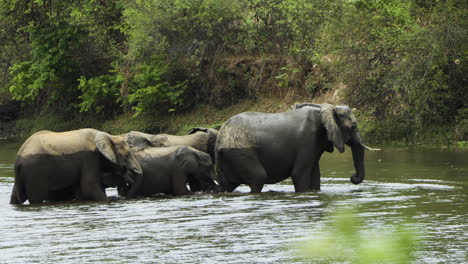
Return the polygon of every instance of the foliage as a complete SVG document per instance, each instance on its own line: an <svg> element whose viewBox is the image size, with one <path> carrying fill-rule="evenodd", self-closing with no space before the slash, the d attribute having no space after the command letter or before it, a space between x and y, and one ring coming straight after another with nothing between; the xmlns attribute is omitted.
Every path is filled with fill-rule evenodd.
<svg viewBox="0 0 468 264"><path fill-rule="evenodd" d="M177 81L172 84L168 75L168 64L166 64L162 61L153 61L152 65L144 63L138 66L137 72L131 80L131 84L132 90L128 97L128 103L135 106L133 106L137 116L144 112L148 112L153 113L161 111L160 107L169 107L169 109L164 109L170 112L183 105L185 92L187 88L187 81Z"/></svg>
<svg viewBox="0 0 468 264"><path fill-rule="evenodd" d="M21 101L31 102L35 100L41 90L47 86L54 82L60 82L62 77L69 76L73 76L77 70L77 66L71 58L71 54L78 43L81 33L79 28L61 23L44 28L31 26L29 30L31 34L31 60L19 63L15 65L11 68L11 73L13 77L10 88L13 99ZM67 89L64 82L58 89Z"/></svg>
<svg viewBox="0 0 468 264"><path fill-rule="evenodd" d="M105 110L109 111L110 110L118 109L118 106L116 104L119 97L120 86L122 77L119 75L114 75L106 74L93 78L87 79L83 76L79 78L78 90L82 91L79 97L82 101L79 105L81 112L95 111L97 114Z"/></svg>
<svg viewBox="0 0 468 264"><path fill-rule="evenodd" d="M129 64L134 65L135 74L140 74L140 70L145 71L145 75L154 75L157 79L158 72L167 71L161 75L169 75L170 85L157 88L153 86L144 88L145 90L137 91L131 100L135 101L135 96L142 98L151 95L162 98L161 94L167 91L166 100L153 99L152 105L160 103L162 108L176 109L171 106L181 105L181 102L176 102L185 86L191 86L191 95L201 94L200 89L200 76L206 63L215 60L220 53L231 48L236 40L236 24L240 18L241 12L241 2L226 0L171 0L167 1L151 0L149 1L130 1L126 4L125 17L129 27L127 31L129 49L125 59ZM141 104L135 108L138 113L145 110L150 105L146 104ZM156 56L161 61L165 61L166 66L157 61L158 66L154 66L153 61ZM141 89L142 85L131 89ZM171 105L163 105L168 101ZM151 65L157 68L150 69Z"/></svg>
<svg viewBox="0 0 468 264"><path fill-rule="evenodd" d="M10 19L10 26L16 29L16 33L9 31L4 34L18 34L21 40L27 42L29 49L23 50L29 52L28 56L21 61L12 65L10 73L12 78L9 84L9 89L13 99L27 103L39 105L54 104L60 110L67 109L71 111L77 111L79 92L77 79L105 74L110 67L114 51L121 36L115 28L120 11L118 1L70 1L72 2L55 0L43 1L26 1L11 0L2 2L2 19Z"/></svg>
<svg viewBox="0 0 468 264"><path fill-rule="evenodd" d="M396 227L387 227L384 232L378 234L363 234L362 230L362 226L356 212L348 209L340 211L332 216L332 222L319 234L299 245L301 255L303 258L310 259L317 263L397 263L401 264L412 263L414 257L413 254L418 246L417 233L408 225L400 225Z"/></svg>
<svg viewBox="0 0 468 264"><path fill-rule="evenodd" d="M330 22L324 28L330 30L324 44L328 45L325 53L334 53L336 58L332 66L340 79L347 85L346 95L348 102L354 106L364 107L373 112L376 119L413 120L412 130L421 130L425 126L432 123L446 124L454 121L457 110L463 107L466 97L462 72L466 71L465 63L460 62L466 49L466 26L463 18L466 7L460 1L437 2L428 9L417 2L401 0L381 1L360 0L349 5L341 16Z"/></svg>
<svg viewBox="0 0 468 264"><path fill-rule="evenodd" d="M278 53L279 56L290 55L295 57L298 61L302 62L311 61L315 64L320 56L316 43L320 40L319 31L321 24L340 7L340 1L300 0L277 0L273 1L263 0L247 0L249 9L245 18L244 30L246 31L245 40L246 47L250 49L267 53Z"/></svg>
<svg viewBox="0 0 468 264"><path fill-rule="evenodd" d="M293 90L299 95L313 98L332 90L339 90L343 87L344 102L367 113L370 122L375 121L369 132L390 139L415 138L431 126L454 127L457 140L466 140L467 64L467 2L460 0L434 1L408 0L357 0L351 1L329 0L112 0L69 1L51 0L23 1L19 0L2 0L0 7L0 103L12 100L21 101L25 109L33 109L37 114L47 111L66 112L67 116L79 116L85 113L96 113L104 119L112 118L118 113L127 112L131 114L179 112L200 103L210 103L222 106L248 98L286 94ZM258 63L263 58L272 58L269 62ZM397 126L397 132L387 128Z"/></svg>

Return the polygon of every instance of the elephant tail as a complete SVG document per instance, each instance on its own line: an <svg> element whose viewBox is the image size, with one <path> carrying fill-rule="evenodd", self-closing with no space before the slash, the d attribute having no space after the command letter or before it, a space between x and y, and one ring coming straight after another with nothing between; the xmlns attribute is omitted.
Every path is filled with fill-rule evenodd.
<svg viewBox="0 0 468 264"><path fill-rule="evenodd" d="M16 162L14 167L15 177L15 183L14 183L10 199L10 204L23 204L27 199L26 195L25 186L22 175L21 174L21 164L18 164L18 162Z"/></svg>

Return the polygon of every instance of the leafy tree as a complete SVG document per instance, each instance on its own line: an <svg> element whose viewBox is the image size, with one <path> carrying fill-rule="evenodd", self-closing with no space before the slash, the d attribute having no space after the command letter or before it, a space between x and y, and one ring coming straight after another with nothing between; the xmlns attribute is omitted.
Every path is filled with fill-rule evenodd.
<svg viewBox="0 0 468 264"><path fill-rule="evenodd" d="M115 51L118 43L124 40L119 30L120 21L119 17L121 12L118 1L60 1L56 0L42 1L17 1L11 0L1 8L7 12L9 17L16 16L13 27L25 36L30 48L30 53L27 59L13 65L10 72L12 77L10 88L13 99L26 102L39 104L52 103L60 109L64 108L70 111L76 111L79 94L77 79L83 76L87 78L107 73L111 63L115 58Z"/></svg>
<svg viewBox="0 0 468 264"><path fill-rule="evenodd" d="M331 30L323 42L323 54L334 54L332 65L336 73L347 86L346 97L352 105L364 107L372 111L378 120L398 120L399 127L408 127L411 131L435 122L442 124L453 121L457 110L463 106L463 81L461 77L462 65L455 64L457 58L461 58L466 46L466 31L462 21L463 8L461 2L452 1L421 5L416 1L394 0L389 1L369 0L359 0L348 4L342 16L330 21L324 28Z"/></svg>
<svg viewBox="0 0 468 264"><path fill-rule="evenodd" d="M172 0L168 1L153 0L149 1L128 1L124 14L129 27L126 31L128 38L128 53L125 57L125 63L132 70L128 76L128 86L123 88L124 102L126 94L133 94L127 98L130 105L139 102L136 108L138 112L153 111L157 103L161 109L173 110L183 105L185 96L189 92L195 96L200 93L197 89L200 85L199 79L204 63L215 60L218 55L232 47L235 40L235 24L240 18L240 2L223 0ZM186 87L191 87L190 92Z"/></svg>
<svg viewBox="0 0 468 264"><path fill-rule="evenodd" d="M217 102L220 106L239 98L264 93L266 97L277 91L290 90L292 86L299 92L315 96L334 86L345 87L343 95L348 104L365 109L378 122L378 132L392 131L383 127L397 125L402 135L411 135L433 124L440 126L458 123L458 135L465 135L466 104L467 40L467 1L457 0L438 1L406 0L270 0L95 0L83 1L37 0L33 1L1 0L0 8L0 103L13 99L40 113L45 108L74 115L82 112L97 113L103 118L126 111L134 111L137 115L143 113L165 113L190 107L194 103L204 101ZM230 66L235 60L247 58L241 65ZM264 66L252 65L259 61L265 62ZM265 83L251 80L268 79Z"/></svg>

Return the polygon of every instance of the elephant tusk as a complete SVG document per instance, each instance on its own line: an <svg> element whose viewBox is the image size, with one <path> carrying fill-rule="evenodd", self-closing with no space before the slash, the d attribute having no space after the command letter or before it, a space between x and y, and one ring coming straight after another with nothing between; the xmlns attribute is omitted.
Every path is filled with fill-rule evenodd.
<svg viewBox="0 0 468 264"><path fill-rule="evenodd" d="M361 145L365 150L372 151L379 151L382 149L372 148L371 148L361 143Z"/></svg>
<svg viewBox="0 0 468 264"><path fill-rule="evenodd" d="M219 186L219 184L215 179L214 181L215 185Z"/></svg>

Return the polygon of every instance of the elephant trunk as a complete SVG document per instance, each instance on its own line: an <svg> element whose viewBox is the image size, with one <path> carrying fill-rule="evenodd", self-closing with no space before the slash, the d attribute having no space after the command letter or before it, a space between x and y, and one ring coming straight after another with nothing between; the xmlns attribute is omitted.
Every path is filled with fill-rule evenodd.
<svg viewBox="0 0 468 264"><path fill-rule="evenodd" d="M351 146L352 152L353 160L356 173L351 176L350 181L354 184L359 184L363 181L365 177L364 156L364 147L360 144L355 143L352 147Z"/></svg>
<svg viewBox="0 0 468 264"><path fill-rule="evenodd" d="M202 177L190 178L188 182L190 189L191 192L202 192L215 193L219 193L220 191L219 183L215 180L215 172L211 173L209 178ZM198 180L202 178L206 179L204 180Z"/></svg>
<svg viewBox="0 0 468 264"><path fill-rule="evenodd" d="M129 190L126 193L126 198L134 198L143 181L143 174L141 173L139 173L127 171L125 176L123 177L126 179L131 179L133 180L128 182L128 183L130 186ZM132 174L133 177L130 177L129 174Z"/></svg>

